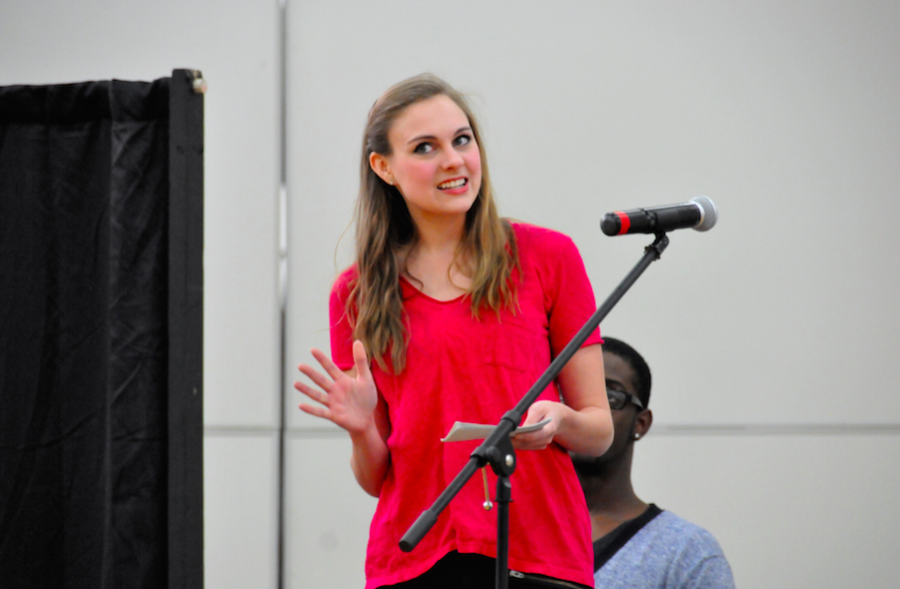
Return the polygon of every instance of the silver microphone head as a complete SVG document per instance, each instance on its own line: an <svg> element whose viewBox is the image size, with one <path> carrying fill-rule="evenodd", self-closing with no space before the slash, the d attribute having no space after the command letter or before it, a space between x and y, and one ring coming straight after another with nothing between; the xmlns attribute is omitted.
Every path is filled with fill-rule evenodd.
<svg viewBox="0 0 900 589"><path fill-rule="evenodd" d="M716 224L718 216L717 208L711 199L705 196L698 196L690 200L690 202L696 203L701 212L701 222L692 228L698 231L708 231Z"/></svg>

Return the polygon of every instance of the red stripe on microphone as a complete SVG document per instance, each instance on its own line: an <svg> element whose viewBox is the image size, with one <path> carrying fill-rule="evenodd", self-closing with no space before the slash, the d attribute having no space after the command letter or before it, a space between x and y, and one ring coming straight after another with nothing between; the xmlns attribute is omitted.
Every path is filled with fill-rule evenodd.
<svg viewBox="0 0 900 589"><path fill-rule="evenodd" d="M629 217L622 211L618 211L614 213L619 217L620 221L620 230L617 235L622 235L627 233L631 225Z"/></svg>

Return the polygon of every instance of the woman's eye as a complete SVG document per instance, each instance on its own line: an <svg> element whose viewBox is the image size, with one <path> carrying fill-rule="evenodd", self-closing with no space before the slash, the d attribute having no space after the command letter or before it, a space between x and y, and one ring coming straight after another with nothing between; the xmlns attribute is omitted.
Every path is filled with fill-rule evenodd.
<svg viewBox="0 0 900 589"><path fill-rule="evenodd" d="M420 143L414 148L414 153L421 154L425 154L430 153L434 149L432 145L428 143Z"/></svg>
<svg viewBox="0 0 900 589"><path fill-rule="evenodd" d="M458 146L463 146L467 145L472 142L472 137L469 135L459 135L455 140L455 144Z"/></svg>

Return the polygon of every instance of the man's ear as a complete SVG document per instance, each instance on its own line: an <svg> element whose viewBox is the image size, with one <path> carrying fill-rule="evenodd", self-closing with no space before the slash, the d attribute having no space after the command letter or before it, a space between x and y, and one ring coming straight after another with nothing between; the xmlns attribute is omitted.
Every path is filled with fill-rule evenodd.
<svg viewBox="0 0 900 589"><path fill-rule="evenodd" d="M635 419L634 429L634 433L637 437L637 439L643 438L652 426L653 418L652 410L646 409L638 414Z"/></svg>
<svg viewBox="0 0 900 589"><path fill-rule="evenodd" d="M373 171L387 184L394 185L394 179L390 169L390 165L387 159L384 155L374 152L369 155L369 164Z"/></svg>

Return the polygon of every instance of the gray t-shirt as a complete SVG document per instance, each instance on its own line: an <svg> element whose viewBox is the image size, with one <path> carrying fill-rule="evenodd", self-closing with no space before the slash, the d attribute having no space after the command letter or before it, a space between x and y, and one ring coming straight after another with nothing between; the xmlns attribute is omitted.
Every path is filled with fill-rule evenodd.
<svg viewBox="0 0 900 589"><path fill-rule="evenodd" d="M730 567L717 541L708 531L669 512L663 511L641 529L611 558L594 574L596 589L734 589L734 583Z"/></svg>

